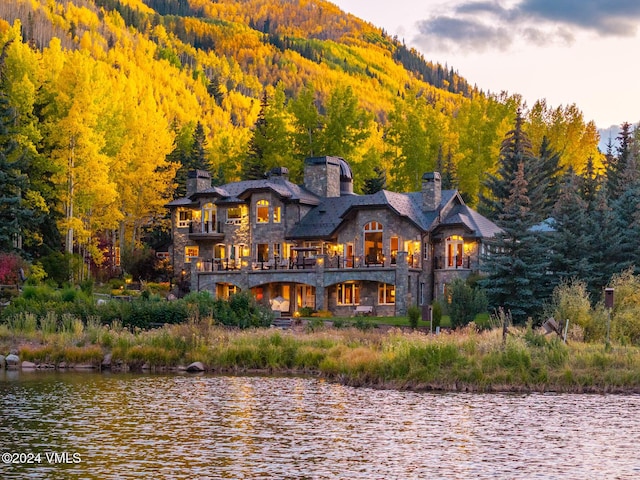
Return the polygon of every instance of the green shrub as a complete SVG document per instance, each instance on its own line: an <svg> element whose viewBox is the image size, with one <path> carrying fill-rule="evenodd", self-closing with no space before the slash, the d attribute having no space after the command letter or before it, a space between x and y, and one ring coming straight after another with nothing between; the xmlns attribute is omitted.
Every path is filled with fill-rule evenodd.
<svg viewBox="0 0 640 480"><path fill-rule="evenodd" d="M434 330L441 325L442 318L443 312L442 304L438 301L434 301L432 304L432 326Z"/></svg>
<svg viewBox="0 0 640 480"><path fill-rule="evenodd" d="M456 279L447 286L447 293L450 299L447 309L449 314L452 326L454 328L465 326L474 321L476 315L487 310L487 300L483 291L478 288L472 288L464 279Z"/></svg>
<svg viewBox="0 0 640 480"><path fill-rule="evenodd" d="M408 316L409 325L414 329L418 327L419 320L421 315L420 309L416 306L414 305L410 307L409 307L407 312Z"/></svg>
<svg viewBox="0 0 640 480"><path fill-rule="evenodd" d="M571 326L577 325L581 328L585 338L578 340L591 341L598 341L603 339L605 334L604 326L597 322L591 307L591 302L585 282L576 279L562 281L554 290L552 294L551 301L544 309L545 318L553 317L561 326L568 319Z"/></svg>
<svg viewBox="0 0 640 480"><path fill-rule="evenodd" d="M298 311L299 315L302 317L311 317L314 312L314 310L312 307L304 306L306 307L301 307Z"/></svg>

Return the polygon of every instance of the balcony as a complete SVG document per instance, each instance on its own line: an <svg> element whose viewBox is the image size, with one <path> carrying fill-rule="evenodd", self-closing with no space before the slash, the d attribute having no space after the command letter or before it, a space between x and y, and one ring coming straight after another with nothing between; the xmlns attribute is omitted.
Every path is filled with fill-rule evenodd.
<svg viewBox="0 0 640 480"><path fill-rule="evenodd" d="M448 257L434 257L434 270L445 270L466 269L470 269L475 265L471 257L467 255L462 256Z"/></svg>
<svg viewBox="0 0 640 480"><path fill-rule="evenodd" d="M203 222L194 220L189 225L189 238L193 240L224 240L224 233L221 232L221 228L220 222Z"/></svg>

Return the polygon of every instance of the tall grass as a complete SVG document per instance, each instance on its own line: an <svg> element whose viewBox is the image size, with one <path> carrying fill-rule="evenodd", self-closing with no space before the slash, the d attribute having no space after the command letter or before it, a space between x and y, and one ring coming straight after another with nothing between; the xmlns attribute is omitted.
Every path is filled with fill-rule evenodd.
<svg viewBox="0 0 640 480"><path fill-rule="evenodd" d="M94 321L81 327L71 318L48 318L37 330L32 317L22 316L0 330L0 341L6 351L8 344L19 345L22 359L45 363L100 363L106 352L111 354L113 364L139 368L146 364L153 369L177 368L199 360L211 371L230 372L261 370L274 373L291 372L313 374L348 384L398 388L491 391L499 390L614 391L622 389L640 391L640 348L617 344L608 349L601 345L572 342L565 344L556 336L545 336L531 328L512 329L504 342L500 330L477 331L473 326L450 334L434 335L417 331L393 329L385 333L354 328L328 329L312 332L265 329L234 330L212 325L206 321L169 325L149 331L125 328L116 322L109 326L103 326Z"/></svg>

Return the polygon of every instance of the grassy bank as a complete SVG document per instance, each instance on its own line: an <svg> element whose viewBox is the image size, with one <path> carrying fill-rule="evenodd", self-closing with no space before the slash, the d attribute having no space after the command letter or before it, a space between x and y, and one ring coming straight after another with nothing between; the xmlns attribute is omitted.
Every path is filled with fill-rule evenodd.
<svg viewBox="0 0 640 480"><path fill-rule="evenodd" d="M262 371L274 373L301 373L317 375L349 385L421 390L613 392L640 391L640 348L630 346L616 346L606 349L601 345L578 343L563 344L558 338L545 337L529 329L512 330L504 343L498 331L477 332L473 329L437 336L397 329L387 331L348 329L329 329L313 332L266 329L237 330L212 325L208 322L188 323L146 331L123 329L117 323L110 327L68 318L55 329L36 329L27 316L21 324L0 325L0 354L17 349L21 360L50 365L89 363L99 366L106 354L110 354L112 368L171 370L199 360L212 372L239 372Z"/></svg>

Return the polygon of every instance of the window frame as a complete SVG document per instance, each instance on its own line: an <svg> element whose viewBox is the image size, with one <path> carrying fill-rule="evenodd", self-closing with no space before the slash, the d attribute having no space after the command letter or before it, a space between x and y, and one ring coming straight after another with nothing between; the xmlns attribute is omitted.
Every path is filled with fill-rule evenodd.
<svg viewBox="0 0 640 480"><path fill-rule="evenodd" d="M269 224L269 217L270 205L269 201L265 199L261 199L256 202L255 213L256 211L256 224ZM266 214L264 214L264 210L266 210Z"/></svg>

